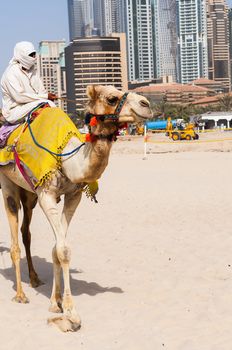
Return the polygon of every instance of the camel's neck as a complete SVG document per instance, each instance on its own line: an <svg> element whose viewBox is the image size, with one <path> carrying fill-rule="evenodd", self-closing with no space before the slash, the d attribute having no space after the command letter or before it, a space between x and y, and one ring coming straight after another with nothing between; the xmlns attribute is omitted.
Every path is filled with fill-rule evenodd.
<svg viewBox="0 0 232 350"><path fill-rule="evenodd" d="M107 140L102 140L100 139L92 143L86 143L78 152L73 155L68 157L64 157L62 164L62 169L65 175L69 178L71 182L75 183L84 182L91 182L96 180L100 178L106 167L108 163L109 156L112 143ZM64 149L64 153L68 152L72 150L77 147L80 142L76 138L72 138Z"/></svg>

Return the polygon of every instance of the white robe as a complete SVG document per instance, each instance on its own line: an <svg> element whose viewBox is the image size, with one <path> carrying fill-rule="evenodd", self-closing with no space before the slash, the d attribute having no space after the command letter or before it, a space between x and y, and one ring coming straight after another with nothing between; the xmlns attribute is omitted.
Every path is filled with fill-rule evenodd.
<svg viewBox="0 0 232 350"><path fill-rule="evenodd" d="M21 67L21 63L11 63L6 70L3 75L1 80L2 96L3 96L2 101L3 105L2 110L3 117L10 123L14 124L21 120L25 116L35 107L42 102L47 102L50 106L55 107L55 105L52 101L48 100L48 94L44 88L41 80L37 74L36 70L24 71Z"/></svg>

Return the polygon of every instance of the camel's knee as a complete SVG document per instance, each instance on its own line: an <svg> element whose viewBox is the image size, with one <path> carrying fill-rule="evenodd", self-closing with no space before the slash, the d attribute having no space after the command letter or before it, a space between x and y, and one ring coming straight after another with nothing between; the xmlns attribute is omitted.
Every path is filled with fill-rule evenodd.
<svg viewBox="0 0 232 350"><path fill-rule="evenodd" d="M13 245L10 250L11 258L14 263L15 263L20 260L21 252L21 251L18 245Z"/></svg>
<svg viewBox="0 0 232 350"><path fill-rule="evenodd" d="M12 196L8 196L6 200L7 204L7 206L9 210L12 214L17 214L17 213L19 209L19 205L16 201Z"/></svg>
<svg viewBox="0 0 232 350"><path fill-rule="evenodd" d="M56 251L57 257L61 265L62 264L69 263L71 258L71 250L68 246L64 245L65 246L56 247Z"/></svg>

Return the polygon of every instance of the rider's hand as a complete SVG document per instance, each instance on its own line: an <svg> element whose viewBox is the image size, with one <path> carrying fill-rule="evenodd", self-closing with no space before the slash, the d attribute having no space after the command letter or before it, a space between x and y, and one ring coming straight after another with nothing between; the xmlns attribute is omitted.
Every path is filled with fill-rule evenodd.
<svg viewBox="0 0 232 350"><path fill-rule="evenodd" d="M48 99L52 101L53 101L57 99L57 96L54 94L49 92L48 95Z"/></svg>

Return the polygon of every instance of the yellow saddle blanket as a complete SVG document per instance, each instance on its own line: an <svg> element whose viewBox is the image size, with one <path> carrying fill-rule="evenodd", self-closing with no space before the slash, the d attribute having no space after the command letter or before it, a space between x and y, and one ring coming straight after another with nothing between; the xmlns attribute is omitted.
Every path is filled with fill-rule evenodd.
<svg viewBox="0 0 232 350"><path fill-rule="evenodd" d="M55 156L36 146L33 140L28 127L22 132L26 125L22 125L15 130L14 130L8 139L6 147L0 150L0 165L5 165L14 161L14 156L10 146L14 144L15 139L20 135L16 148L20 160L26 169L29 169L32 175L35 188L36 187L43 184L51 175L53 173L61 167L61 157ZM85 142L85 136L81 134L68 116L60 108L45 108L31 124L32 131L37 142L44 147L55 153L61 153L67 144L71 137L77 137L81 142Z"/></svg>

